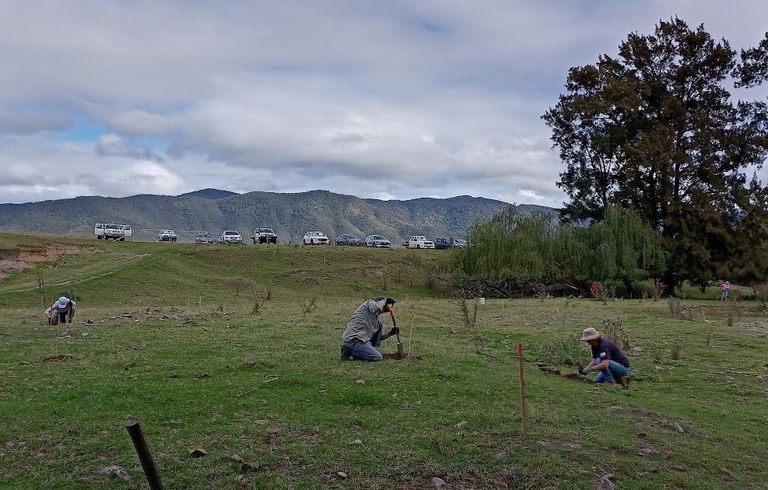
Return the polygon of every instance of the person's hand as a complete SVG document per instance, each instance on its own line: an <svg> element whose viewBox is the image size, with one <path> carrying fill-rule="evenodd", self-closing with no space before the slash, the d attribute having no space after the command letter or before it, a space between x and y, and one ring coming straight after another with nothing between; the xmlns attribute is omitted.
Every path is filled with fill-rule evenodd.
<svg viewBox="0 0 768 490"><path fill-rule="evenodd" d="M588 366L585 366L581 371L581 373L585 375L592 371L592 367Z"/></svg>
<svg viewBox="0 0 768 490"><path fill-rule="evenodd" d="M394 327L390 330L389 335L390 336L394 336L399 334L399 327Z"/></svg>

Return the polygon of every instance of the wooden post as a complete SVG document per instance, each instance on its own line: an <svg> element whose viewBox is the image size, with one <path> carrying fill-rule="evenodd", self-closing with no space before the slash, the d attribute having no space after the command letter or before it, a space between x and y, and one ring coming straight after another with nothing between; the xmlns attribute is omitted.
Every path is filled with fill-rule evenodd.
<svg viewBox="0 0 768 490"><path fill-rule="evenodd" d="M148 481L152 490L163 490L163 486L153 460L149 449L146 443L140 425L136 420L127 424L126 428L131 438Z"/></svg>
<svg viewBox="0 0 768 490"><path fill-rule="evenodd" d="M523 424L523 436L527 438L528 432L528 426L526 400L524 374L523 351L522 343L518 343L517 347L519 363L519 377L520 393L521 409Z"/></svg>
<svg viewBox="0 0 768 490"><path fill-rule="evenodd" d="M410 357L411 349L411 343L413 336L412 331L413 333L414 316L413 309L411 310L410 323L410 327L408 339L408 351Z"/></svg>

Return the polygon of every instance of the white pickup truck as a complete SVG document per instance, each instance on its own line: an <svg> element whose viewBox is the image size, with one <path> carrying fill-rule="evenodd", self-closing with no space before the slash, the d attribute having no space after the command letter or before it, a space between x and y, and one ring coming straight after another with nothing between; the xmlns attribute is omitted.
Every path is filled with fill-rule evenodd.
<svg viewBox="0 0 768 490"><path fill-rule="evenodd" d="M132 229L131 225L108 223L96 223L94 229L94 233L97 239L109 239L123 241L127 238L132 238Z"/></svg>
<svg viewBox="0 0 768 490"><path fill-rule="evenodd" d="M417 236L415 235L410 237L407 243L408 248L415 249L434 249L435 245L433 241L429 240L424 236Z"/></svg>

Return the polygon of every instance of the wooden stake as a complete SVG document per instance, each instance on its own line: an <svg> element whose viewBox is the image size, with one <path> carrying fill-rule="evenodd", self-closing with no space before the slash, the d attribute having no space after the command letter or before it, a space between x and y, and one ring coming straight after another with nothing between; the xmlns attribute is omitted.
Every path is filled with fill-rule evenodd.
<svg viewBox="0 0 768 490"><path fill-rule="evenodd" d="M414 315L413 310L411 310L410 323L410 329L408 339L408 352L410 356L411 350L411 341L413 337L413 331Z"/></svg>
<svg viewBox="0 0 768 490"><path fill-rule="evenodd" d="M161 481L150 451L145 441L140 425L137 421L133 421L126 424L126 428L132 440L142 466L150 486L151 490L163 490L163 485Z"/></svg>
<svg viewBox="0 0 768 490"><path fill-rule="evenodd" d="M521 410L523 422L523 436L527 438L528 432L528 426L526 402L523 356L523 350L522 343L518 343L517 349L519 361L519 378L520 392Z"/></svg>

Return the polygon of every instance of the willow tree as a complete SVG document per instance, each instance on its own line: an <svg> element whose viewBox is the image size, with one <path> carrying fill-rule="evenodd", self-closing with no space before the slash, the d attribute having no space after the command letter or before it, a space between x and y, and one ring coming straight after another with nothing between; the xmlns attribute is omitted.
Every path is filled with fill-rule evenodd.
<svg viewBox="0 0 768 490"><path fill-rule="evenodd" d="M742 52L743 64L737 65L737 55L725 40L716 42L702 27L690 29L684 21L676 18L658 24L653 35L631 34L619 47L618 57L601 55L596 64L571 68L566 83L567 94L561 95L556 106L545 113L543 119L552 129L552 140L567 168L561 173L558 184L571 198L563 210L563 218L577 222L586 219L603 220L610 205L633 209L656 230L660 232L670 256L665 273L665 283L671 287L686 279L698 282L708 281L721 269L750 199L745 170L763 165L768 144L768 111L764 102L734 101L724 84L730 75L745 87L758 85L766 79L764 70L768 40L753 50Z"/></svg>
<svg viewBox="0 0 768 490"><path fill-rule="evenodd" d="M605 219L579 231L578 240L583 243L586 250L586 257L581 263L585 266L578 272L585 278L602 282L620 282L628 291L635 291L638 282L659 277L665 268L665 255L661 249L659 237L655 232L635 211L622 209L612 206L607 209Z"/></svg>
<svg viewBox="0 0 768 490"><path fill-rule="evenodd" d="M484 281L488 284L512 281L517 288L546 288L555 284L566 285L583 291L591 281L620 282L630 290L634 289L636 282L653 276L663 265L663 256L655 233L635 212L610 207L605 218L586 229L572 226L559 226L551 214L541 213L521 215L512 207L488 221L475 224L468 233L469 247L455 250L449 260L449 269L453 272L456 282Z"/></svg>
<svg viewBox="0 0 768 490"><path fill-rule="evenodd" d="M529 281L550 281L560 275L554 259L554 245L558 232L558 227L553 225L553 217L549 214L543 213L519 214L515 207L510 207L486 222L479 222L472 226L468 234L469 247L455 250L451 261L453 270L459 275L470 278L505 279L519 279Z"/></svg>

